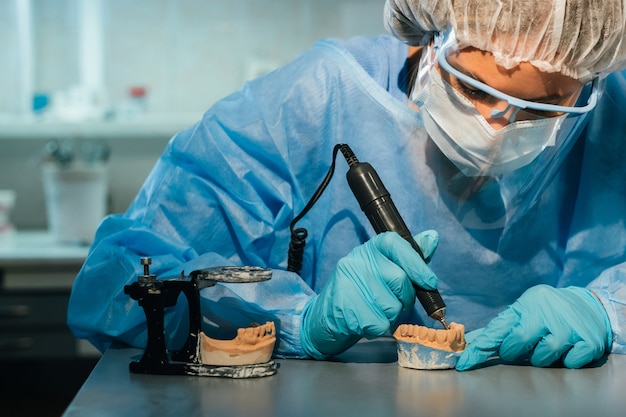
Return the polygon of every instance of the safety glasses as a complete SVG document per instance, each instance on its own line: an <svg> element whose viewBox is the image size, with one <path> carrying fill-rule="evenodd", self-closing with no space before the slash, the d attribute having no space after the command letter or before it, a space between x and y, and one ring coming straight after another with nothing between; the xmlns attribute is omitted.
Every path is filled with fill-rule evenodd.
<svg viewBox="0 0 626 417"><path fill-rule="evenodd" d="M530 118L536 119L541 118L554 117L559 115L568 114L580 115L591 111L596 105L598 98L599 91L598 84L599 80L597 77L592 80L588 88L582 89L589 91L587 101L582 105L566 106L537 102L526 100L509 95L494 88L454 68L447 60L447 56L452 52L457 51L455 38L451 32L444 35L438 34L435 38L436 59L442 69L459 80L463 83L476 89L494 98L507 103L506 109L500 110L495 108L490 115L495 118L504 117L508 113L509 123L519 119L521 111L524 115L521 119Z"/></svg>

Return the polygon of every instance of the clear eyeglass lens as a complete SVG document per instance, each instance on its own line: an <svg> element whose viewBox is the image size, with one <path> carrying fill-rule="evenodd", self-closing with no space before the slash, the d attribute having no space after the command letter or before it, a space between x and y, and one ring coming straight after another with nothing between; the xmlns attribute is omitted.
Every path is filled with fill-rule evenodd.
<svg viewBox="0 0 626 417"><path fill-rule="evenodd" d="M492 117L507 117L510 122L516 121L544 119L561 116L568 113L586 113L595 107L597 96L596 79L590 83L590 89L589 98L584 106L567 106L557 102L548 103L534 102L514 97L493 88L471 77L455 68L447 61L446 52L439 50L437 54L437 59L442 70L455 79L452 87L474 103L480 103L494 108Z"/></svg>

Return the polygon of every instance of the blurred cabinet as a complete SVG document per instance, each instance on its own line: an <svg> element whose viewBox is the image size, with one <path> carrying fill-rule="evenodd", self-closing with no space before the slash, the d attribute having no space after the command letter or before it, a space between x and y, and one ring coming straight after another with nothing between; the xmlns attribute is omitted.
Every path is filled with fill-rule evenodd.
<svg viewBox="0 0 626 417"><path fill-rule="evenodd" d="M30 291L26 293L20 291L13 293L1 293L0 298L0 355L1 359L18 358L69 358L78 356L77 343L65 325L65 315L67 310L68 294L60 292L38 292Z"/></svg>
<svg viewBox="0 0 626 417"><path fill-rule="evenodd" d="M9 236L0 238L0 359L35 359L74 358L97 355L96 349L89 349L85 343L74 338L66 324L67 305L73 281L86 256L88 248L80 246L66 246L55 243L51 236L44 232L22 232Z"/></svg>
<svg viewBox="0 0 626 417"><path fill-rule="evenodd" d="M60 415L76 394L98 361L100 353L88 343L74 338L66 324L67 305L73 282L88 252L88 247L59 245L46 232L18 232L12 235L0 235L0 370L0 403L2 407L0 415L15 416L43 416Z"/></svg>

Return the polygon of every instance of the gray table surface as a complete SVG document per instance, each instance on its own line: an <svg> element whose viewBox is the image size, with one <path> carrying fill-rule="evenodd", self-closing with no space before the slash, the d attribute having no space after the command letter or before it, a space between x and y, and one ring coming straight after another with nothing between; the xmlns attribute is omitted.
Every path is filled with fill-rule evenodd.
<svg viewBox="0 0 626 417"><path fill-rule="evenodd" d="M138 359L143 351L130 348L111 348L106 352L64 414L65 417L84 416L253 416L257 417L274 416L446 416L533 416L592 416L626 416L626 355L610 355L602 365L577 370L496 364L466 372L451 370L424 371L398 367L394 339L378 339L358 344L333 361L291 360L276 360L279 366L277 374L268 377L248 379L130 374L128 367L129 361Z"/></svg>

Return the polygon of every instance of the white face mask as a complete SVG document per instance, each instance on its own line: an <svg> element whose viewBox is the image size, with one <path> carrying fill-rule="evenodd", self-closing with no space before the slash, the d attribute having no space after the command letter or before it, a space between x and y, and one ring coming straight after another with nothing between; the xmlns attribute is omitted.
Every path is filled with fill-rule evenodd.
<svg viewBox="0 0 626 417"><path fill-rule="evenodd" d="M413 100L418 106L427 132L444 155L466 176L494 176L515 170L529 164L548 146L554 146L556 135L566 115L537 120L529 120L514 122L497 131L493 129L467 98L444 81L438 71L431 67L426 80Z"/></svg>

